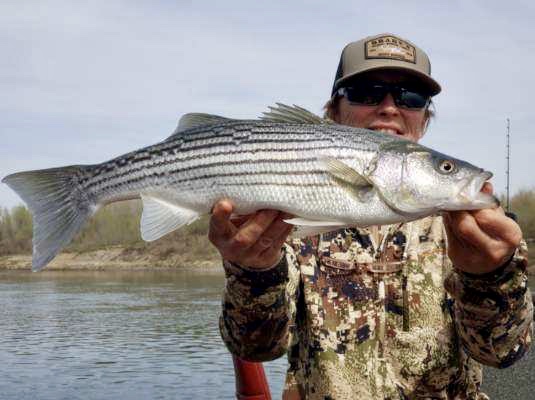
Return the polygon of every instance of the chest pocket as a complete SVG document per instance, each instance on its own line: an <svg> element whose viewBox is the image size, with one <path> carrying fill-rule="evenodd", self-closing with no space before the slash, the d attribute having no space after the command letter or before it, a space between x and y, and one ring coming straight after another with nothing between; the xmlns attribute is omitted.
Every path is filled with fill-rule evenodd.
<svg viewBox="0 0 535 400"><path fill-rule="evenodd" d="M334 257L326 256L321 256L319 264L318 281L319 287L328 300L334 299L351 301L358 308L358 302L364 302L377 300L378 296L376 285L373 278L369 273L367 265Z"/></svg>
<svg viewBox="0 0 535 400"><path fill-rule="evenodd" d="M345 345L352 343L361 343L374 337L378 326L385 318L385 313L395 313L401 318L403 305L402 284L402 260L405 238L400 232L388 235L381 250L379 259L374 258L376 254L369 236L358 231L347 231L342 234L337 233L318 241L317 253L314 258L313 276L305 277L305 291L311 330L313 334L331 344Z"/></svg>
<svg viewBox="0 0 535 400"><path fill-rule="evenodd" d="M314 282L309 288L307 298L311 331L313 342L321 348L334 347L336 352L341 353L362 343L374 338L377 332L376 328L380 323L383 314L390 309L394 311L401 310L402 299L400 290L401 264L389 264L383 265L357 262L330 256L321 256L315 269ZM380 281L386 290L380 291ZM384 284L393 281L398 282L394 284Z"/></svg>

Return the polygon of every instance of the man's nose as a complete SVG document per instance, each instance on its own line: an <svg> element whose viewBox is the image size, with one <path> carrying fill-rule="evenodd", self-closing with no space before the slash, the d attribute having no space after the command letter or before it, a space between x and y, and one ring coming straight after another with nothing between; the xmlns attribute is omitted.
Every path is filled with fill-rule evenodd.
<svg viewBox="0 0 535 400"><path fill-rule="evenodd" d="M377 112L381 115L398 115L400 111L394 100L393 96L389 93L388 93L378 106Z"/></svg>

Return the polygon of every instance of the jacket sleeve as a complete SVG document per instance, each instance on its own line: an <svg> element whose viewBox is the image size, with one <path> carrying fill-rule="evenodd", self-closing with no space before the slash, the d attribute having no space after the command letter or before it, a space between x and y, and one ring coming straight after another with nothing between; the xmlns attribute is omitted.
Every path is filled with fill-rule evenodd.
<svg viewBox="0 0 535 400"><path fill-rule="evenodd" d="M495 272L481 276L469 274L454 270L445 281L445 288L454 299L453 306L454 321L461 343L471 357L483 364L499 368L508 367L521 358L529 348L532 340L533 331L533 304L531 294L527 284L527 245L523 241L511 260Z"/></svg>
<svg viewBox="0 0 535 400"><path fill-rule="evenodd" d="M246 360L253 361L267 361L275 359L285 354L289 346L295 324L296 303L298 294L299 280L299 274L294 250L286 244L283 249L283 256L278 265L267 270L256 271L244 268L224 260L223 264L226 276L226 285L223 298L223 307L220 319L220 329L222 338L230 352Z"/></svg>

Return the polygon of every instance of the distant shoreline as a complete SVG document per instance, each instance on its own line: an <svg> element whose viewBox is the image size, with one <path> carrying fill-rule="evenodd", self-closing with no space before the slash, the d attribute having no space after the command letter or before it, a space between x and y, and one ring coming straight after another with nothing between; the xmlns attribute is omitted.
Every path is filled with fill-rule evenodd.
<svg viewBox="0 0 535 400"><path fill-rule="evenodd" d="M90 270L94 271L103 270L193 270L199 271L222 272L221 259L191 260L182 255L171 255L163 259L140 250L134 251L118 246L85 252L64 252L55 257L46 268L46 270ZM0 271L13 270L31 270L31 264L32 258L31 254L0 256Z"/></svg>
<svg viewBox="0 0 535 400"><path fill-rule="evenodd" d="M108 248L84 252L62 252L47 266L45 270L159 270L172 269L204 271L223 272L221 260L217 258L202 260L192 260L183 255L170 255L164 258L155 256L143 250L133 250L119 246L114 246ZM0 256L0 271L11 270L31 270L31 264L32 258L31 254ZM528 265L527 272L529 276L535 276L535 264Z"/></svg>

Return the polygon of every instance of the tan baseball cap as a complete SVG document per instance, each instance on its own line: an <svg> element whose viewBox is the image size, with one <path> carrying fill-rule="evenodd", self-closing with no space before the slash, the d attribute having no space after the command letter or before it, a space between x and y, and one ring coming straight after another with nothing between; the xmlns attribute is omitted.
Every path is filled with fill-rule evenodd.
<svg viewBox="0 0 535 400"><path fill-rule="evenodd" d="M384 33L375 36L367 37L361 40L350 43L343 49L333 86L332 95L342 86L344 82L362 73L374 70L387 69L400 70L415 77L429 90L429 94L433 96L441 92L441 87L431 76L431 67L429 59L425 52L410 42L390 33Z"/></svg>

